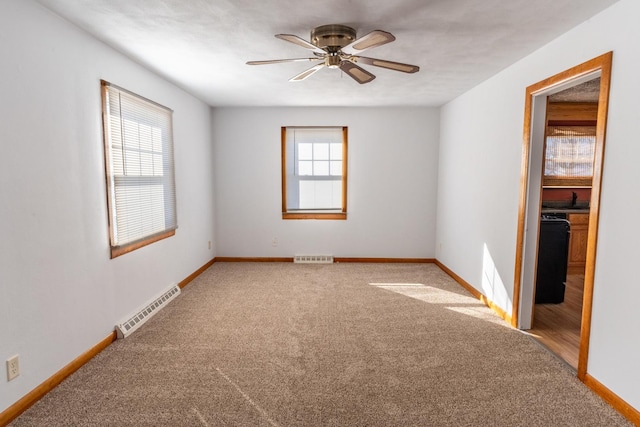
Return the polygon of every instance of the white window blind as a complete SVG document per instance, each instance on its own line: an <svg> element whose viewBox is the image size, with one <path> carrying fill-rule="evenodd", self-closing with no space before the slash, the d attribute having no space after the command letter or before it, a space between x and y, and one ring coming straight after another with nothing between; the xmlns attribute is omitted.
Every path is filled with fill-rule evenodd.
<svg viewBox="0 0 640 427"><path fill-rule="evenodd" d="M544 175L550 177L564 177L568 178L591 177L593 174L593 169L595 142L596 137L595 132L595 127L591 126L548 126L547 131L545 162L545 171Z"/></svg>
<svg viewBox="0 0 640 427"><path fill-rule="evenodd" d="M286 127L286 212L305 211L324 211L345 212L343 192L344 191L343 172L346 165L345 152L345 129L341 127Z"/></svg>
<svg viewBox="0 0 640 427"><path fill-rule="evenodd" d="M102 85L103 99L106 164L111 245L113 257L113 248L131 247L133 249L168 236L167 233L177 228L174 175L172 129L172 111L151 101L103 81Z"/></svg>

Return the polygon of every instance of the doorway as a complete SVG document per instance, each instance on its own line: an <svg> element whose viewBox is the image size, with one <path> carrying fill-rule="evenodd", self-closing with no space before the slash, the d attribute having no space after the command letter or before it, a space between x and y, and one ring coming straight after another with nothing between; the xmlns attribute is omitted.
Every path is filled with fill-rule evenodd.
<svg viewBox="0 0 640 427"><path fill-rule="evenodd" d="M543 162L541 215L539 227L535 298L531 324L528 333L577 370L578 363L584 284L584 273L586 265L586 247L588 240L589 202L591 191L600 81L599 77L547 96L545 146L543 152Z"/></svg>
<svg viewBox="0 0 640 427"><path fill-rule="evenodd" d="M596 255L599 209L609 90L611 75L612 51L528 87L526 92L522 158L522 167L516 253L512 325L520 329L530 329L533 323L538 243L541 209L545 131L547 123L547 100L549 96L599 77L600 83L597 112L596 138L594 150L593 175L587 225L586 259L584 273L584 287L580 320L579 345L577 365L578 378L584 379L586 373L591 317L591 309Z"/></svg>

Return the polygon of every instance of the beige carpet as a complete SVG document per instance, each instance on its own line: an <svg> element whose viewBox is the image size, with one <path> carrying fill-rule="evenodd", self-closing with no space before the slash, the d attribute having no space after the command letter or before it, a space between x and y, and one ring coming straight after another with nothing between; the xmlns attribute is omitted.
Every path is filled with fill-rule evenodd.
<svg viewBox="0 0 640 427"><path fill-rule="evenodd" d="M182 294L129 338L117 341L12 423L16 426L543 426L625 426L630 424L575 378L575 373L527 336L511 329L432 264L354 264L308 265L284 263L216 263L184 289Z"/></svg>

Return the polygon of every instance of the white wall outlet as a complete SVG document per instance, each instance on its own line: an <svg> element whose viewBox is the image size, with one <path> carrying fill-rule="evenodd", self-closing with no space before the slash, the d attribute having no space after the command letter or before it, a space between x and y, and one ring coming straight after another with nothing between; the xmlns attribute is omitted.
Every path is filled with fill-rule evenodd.
<svg viewBox="0 0 640 427"><path fill-rule="evenodd" d="M276 237L275 236L272 240L272 245L273 247L277 247L278 245L278 238Z"/></svg>
<svg viewBox="0 0 640 427"><path fill-rule="evenodd" d="M211 250L212 246L212 244L210 240L208 242L208 249Z"/></svg>
<svg viewBox="0 0 640 427"><path fill-rule="evenodd" d="M19 361L19 355L15 355L6 360L7 372L7 381L11 381L16 378L20 374Z"/></svg>

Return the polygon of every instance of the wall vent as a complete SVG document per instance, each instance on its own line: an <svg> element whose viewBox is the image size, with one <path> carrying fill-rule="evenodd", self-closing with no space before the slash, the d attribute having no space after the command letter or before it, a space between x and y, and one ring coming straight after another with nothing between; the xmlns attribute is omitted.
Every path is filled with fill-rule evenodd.
<svg viewBox="0 0 640 427"><path fill-rule="evenodd" d="M294 258L294 263L315 263L330 264L334 262L334 259L332 255L295 255Z"/></svg>
<svg viewBox="0 0 640 427"><path fill-rule="evenodd" d="M169 302L180 294L180 289L178 285L174 285L158 297L123 323L116 325L116 327L118 338L125 338L131 334L146 322L151 317L155 314Z"/></svg>

